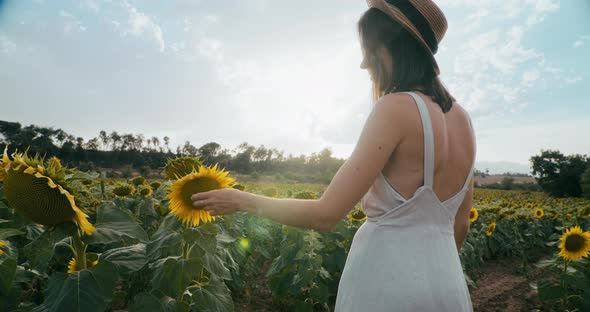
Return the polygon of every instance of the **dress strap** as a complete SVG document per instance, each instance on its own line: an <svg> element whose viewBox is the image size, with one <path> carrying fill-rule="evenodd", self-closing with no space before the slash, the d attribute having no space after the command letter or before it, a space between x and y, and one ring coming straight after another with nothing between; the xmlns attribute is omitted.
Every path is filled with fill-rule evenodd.
<svg viewBox="0 0 590 312"><path fill-rule="evenodd" d="M429 112L426 104L421 97L417 95L413 92L402 92L411 95L414 99L418 107L422 123L424 136L424 185L432 188L433 184L434 166L434 143L433 130L432 126Z"/></svg>

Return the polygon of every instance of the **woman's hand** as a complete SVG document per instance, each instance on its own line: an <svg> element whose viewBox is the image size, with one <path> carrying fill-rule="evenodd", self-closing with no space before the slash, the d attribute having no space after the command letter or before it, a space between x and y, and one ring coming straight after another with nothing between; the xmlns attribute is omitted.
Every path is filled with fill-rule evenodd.
<svg viewBox="0 0 590 312"><path fill-rule="evenodd" d="M204 192L196 193L191 196L191 199L194 207L200 207L208 211L212 216L217 215L225 215L234 213L238 211L246 211L247 206L251 198L251 194L234 188L224 188Z"/></svg>

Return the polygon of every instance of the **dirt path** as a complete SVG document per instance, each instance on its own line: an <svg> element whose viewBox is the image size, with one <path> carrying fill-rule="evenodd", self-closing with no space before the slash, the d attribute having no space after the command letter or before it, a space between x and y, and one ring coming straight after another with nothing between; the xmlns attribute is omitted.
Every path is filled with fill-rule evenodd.
<svg viewBox="0 0 590 312"><path fill-rule="evenodd" d="M532 266L530 271L526 275L518 272L519 266L519 260L511 259L510 260L502 259L498 260L487 261L480 273L476 278L477 288L470 289L474 310L476 312L485 312L500 311L504 312L521 311L556 311L552 307L538 300L536 292L529 284L534 283L553 274L549 271Z"/></svg>
<svg viewBox="0 0 590 312"><path fill-rule="evenodd" d="M500 259L486 261L483 267L477 275L472 277L477 284L477 288L470 288L471 297L473 302L474 312L531 312L558 311L559 309L540 302L535 291L529 284L553 275L546 269L540 269L532 265L526 275L519 271L520 263L518 259ZM249 302L236 302L236 310L247 312L254 311L261 312L274 311L270 291L267 284L267 280L262 273L253 285ZM264 263L261 272L266 272L269 263Z"/></svg>

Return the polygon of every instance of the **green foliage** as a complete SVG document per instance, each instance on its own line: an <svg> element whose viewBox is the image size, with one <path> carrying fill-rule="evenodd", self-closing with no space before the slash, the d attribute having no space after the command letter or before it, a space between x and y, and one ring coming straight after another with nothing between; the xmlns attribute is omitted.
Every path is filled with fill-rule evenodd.
<svg viewBox="0 0 590 312"><path fill-rule="evenodd" d="M249 214L233 214L196 227L187 227L167 212L168 201L164 199L170 182L165 180L149 199L136 193L122 198L103 191L97 180L71 173L98 203L88 213L97 230L91 236L76 237L67 226L45 228L31 223L12 211L7 205L0 193L0 238L8 243L5 254L0 256L0 310L75 311L81 303L86 310L171 311L228 311L240 309L234 303L248 302L253 298L270 294L272 301L270 309L280 311L330 311L334 304L339 281L354 234L363 221L349 221L348 215L330 232L319 232L287 226ZM478 269L490 258L515 257L522 260L521 270L526 270L535 259L535 255L555 247L555 242L564 228L577 223L585 229L590 228L590 201L583 198L552 198L543 193L487 190L476 189L474 205L479 211L479 219L472 223L460 254L467 282L475 286ZM540 298L549 302L562 302L560 307L585 309L585 301L571 298L565 303L567 296L587 297L584 277L589 276L586 258L570 266L562 281L549 281L538 284ZM327 185L317 184L286 184L254 182L241 184L250 192L285 197L313 199L322 195ZM96 266L68 274L68 261L76 255L99 261ZM122 181L104 180L104 188L111 190ZM489 224L496 221L496 230L489 236L485 234ZM544 218L533 217L536 207L544 209ZM558 270L559 257L554 260ZM95 183L84 184L85 179ZM78 283L82 287L73 289Z"/></svg>
<svg viewBox="0 0 590 312"><path fill-rule="evenodd" d="M312 192L306 191L302 191L304 192L300 192L296 193L294 197L297 199L315 199L316 197Z"/></svg>
<svg viewBox="0 0 590 312"><path fill-rule="evenodd" d="M107 261L104 261L89 269L71 273L71 274L60 272L53 274L49 279L45 295L45 301L41 305L32 311L38 311L57 312L61 311L92 312L103 312L112 299L115 285L118 275L116 270L113 264Z"/></svg>
<svg viewBox="0 0 590 312"><path fill-rule="evenodd" d="M141 242L146 243L148 240L148 236L144 229L136 222L130 213L116 207L114 202L104 202L96 209L96 222L95 224L96 230L88 239L89 243L94 244L109 244L121 242Z"/></svg>
<svg viewBox="0 0 590 312"><path fill-rule="evenodd" d="M568 156L564 155L558 151L550 150L542 150L540 155L531 157L532 167L532 173L537 177L537 181L544 191L553 196L558 197L578 197L582 195L582 190L580 184L580 180L583 172L589 167L590 161L586 156L577 154Z"/></svg>
<svg viewBox="0 0 590 312"><path fill-rule="evenodd" d="M583 194L586 198L590 199L590 165L589 165L584 172L581 178L581 186Z"/></svg>

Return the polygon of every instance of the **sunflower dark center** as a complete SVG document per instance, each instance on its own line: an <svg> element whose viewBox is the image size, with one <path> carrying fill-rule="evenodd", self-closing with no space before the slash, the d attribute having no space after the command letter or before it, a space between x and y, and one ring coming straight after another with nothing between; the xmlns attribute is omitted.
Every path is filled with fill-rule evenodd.
<svg viewBox="0 0 590 312"><path fill-rule="evenodd" d="M207 177L197 178L193 180L187 182L182 188L182 199L185 207L190 207L199 210L203 207L194 207L191 198L192 194L218 189L220 186L216 179Z"/></svg>
<svg viewBox="0 0 590 312"><path fill-rule="evenodd" d="M47 185L47 179L43 178L38 178L20 171L11 171L7 175L4 181L4 192L10 206L21 213L34 222L45 225L55 225L72 219L74 212L68 200L65 195L61 194L57 188L52 188Z"/></svg>
<svg viewBox="0 0 590 312"><path fill-rule="evenodd" d="M577 234L574 234L567 237L565 243L565 249L570 252L576 252L581 251L585 244L585 238Z"/></svg>

